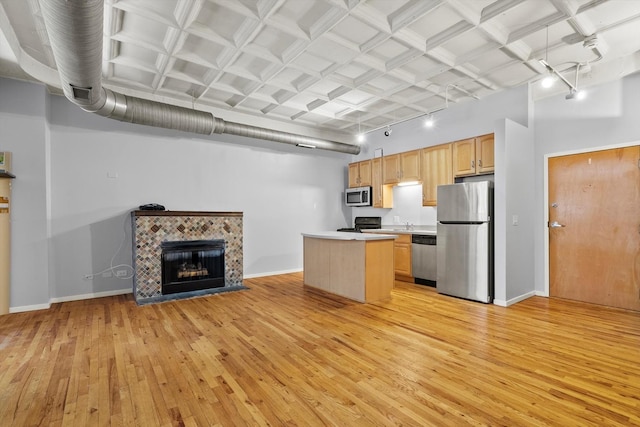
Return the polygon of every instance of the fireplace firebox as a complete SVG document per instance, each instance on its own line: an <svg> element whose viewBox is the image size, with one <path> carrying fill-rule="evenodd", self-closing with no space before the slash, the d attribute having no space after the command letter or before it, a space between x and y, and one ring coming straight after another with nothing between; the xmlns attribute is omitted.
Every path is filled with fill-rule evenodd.
<svg viewBox="0 0 640 427"><path fill-rule="evenodd" d="M215 240L167 241L161 243L161 254L162 280L161 291L163 295L216 288L225 286L225 241L221 239Z"/></svg>

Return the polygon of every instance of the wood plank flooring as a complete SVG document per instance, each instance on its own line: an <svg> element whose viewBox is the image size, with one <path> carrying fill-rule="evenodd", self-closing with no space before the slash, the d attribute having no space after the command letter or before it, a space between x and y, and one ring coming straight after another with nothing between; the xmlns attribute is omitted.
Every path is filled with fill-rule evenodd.
<svg viewBox="0 0 640 427"><path fill-rule="evenodd" d="M303 286L301 273L244 280L249 290L137 307L130 295L56 304L49 310L0 316L0 424L15 426L229 426L242 425L265 426L379 426L548 425L569 426L640 425L640 313L563 300L534 297L508 308L476 303L439 295L431 288L397 282L390 300L373 304L361 304Z"/></svg>

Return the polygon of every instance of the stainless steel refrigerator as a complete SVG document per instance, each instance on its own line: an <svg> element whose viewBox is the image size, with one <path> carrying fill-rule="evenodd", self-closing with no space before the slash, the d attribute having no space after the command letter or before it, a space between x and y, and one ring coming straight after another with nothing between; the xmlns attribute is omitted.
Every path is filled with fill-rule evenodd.
<svg viewBox="0 0 640 427"><path fill-rule="evenodd" d="M493 255L493 183L489 181L469 182L439 186L437 192L437 277L436 288L439 293L490 304L493 300L494 288Z"/></svg>

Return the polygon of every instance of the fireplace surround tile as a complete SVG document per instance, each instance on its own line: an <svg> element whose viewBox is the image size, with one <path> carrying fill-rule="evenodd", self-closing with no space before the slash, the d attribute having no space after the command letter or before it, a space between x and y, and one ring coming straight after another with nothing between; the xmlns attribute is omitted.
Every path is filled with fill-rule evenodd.
<svg viewBox="0 0 640 427"><path fill-rule="evenodd" d="M135 271L133 285L133 293L138 304L178 297L182 294L162 295L161 246L162 241L182 241L223 239L225 243L225 287L212 289L211 293L243 287L243 212L162 211L144 211L138 210L132 212L133 260ZM193 296L195 292L185 292L185 297ZM201 290L196 294L203 294Z"/></svg>

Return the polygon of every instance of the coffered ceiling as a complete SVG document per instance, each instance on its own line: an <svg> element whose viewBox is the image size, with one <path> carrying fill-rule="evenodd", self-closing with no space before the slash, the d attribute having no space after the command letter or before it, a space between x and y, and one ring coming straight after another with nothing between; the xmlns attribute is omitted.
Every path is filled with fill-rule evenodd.
<svg viewBox="0 0 640 427"><path fill-rule="evenodd" d="M440 110L457 103L472 102L499 91L538 80L548 72L538 61L544 59L570 82L580 87L616 78L640 69L640 0L229 0L104 0L103 86L130 95L208 111L223 118L229 114L248 123L258 119L350 134L367 131ZM15 78L36 78L55 88L60 84L38 0L0 0L0 75ZM558 90L569 90L561 83Z"/></svg>

